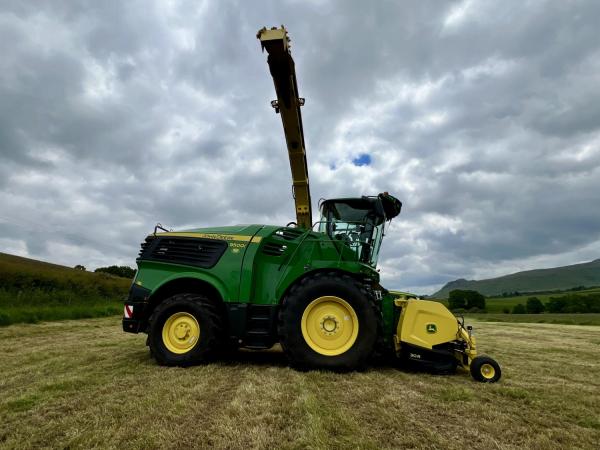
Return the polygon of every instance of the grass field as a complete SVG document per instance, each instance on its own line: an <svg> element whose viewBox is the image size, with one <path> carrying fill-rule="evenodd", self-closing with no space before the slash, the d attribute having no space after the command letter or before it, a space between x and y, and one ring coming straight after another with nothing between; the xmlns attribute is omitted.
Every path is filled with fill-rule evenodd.
<svg viewBox="0 0 600 450"><path fill-rule="evenodd" d="M579 291L567 291L558 293L540 294L527 294L518 296L506 297L492 297L486 298L486 309L491 313L502 313L504 308L508 308L512 311L513 307L520 303L524 305L526 304L528 298L532 297L536 297L544 304L549 301L551 297L559 297L570 294L582 295L595 294L600 293L600 288L593 288Z"/></svg>
<svg viewBox="0 0 600 450"><path fill-rule="evenodd" d="M98 317L118 314L122 311L123 299L127 293L131 280L100 273L92 273L12 255L0 253L0 326L15 323L35 323L39 321Z"/></svg>
<svg viewBox="0 0 600 450"><path fill-rule="evenodd" d="M479 347L499 360L503 367L503 379L496 385L477 384L464 372L451 376L436 376L399 370L393 367L375 367L361 373L298 372L288 368L281 352L240 352L236 359L186 369L157 367L148 355L143 336L122 333L118 317L18 325L1 328L0 376L0 448L50 447L55 448L308 448L458 448L595 448L600 439L600 327L476 322Z"/></svg>
<svg viewBox="0 0 600 450"><path fill-rule="evenodd" d="M486 313L478 314L470 313L464 315L467 323L473 319L489 322L505 322L528 323L542 323L555 324L578 325L589 325L600 326L600 314L595 313L581 314L548 314L544 313L540 314L492 314Z"/></svg>

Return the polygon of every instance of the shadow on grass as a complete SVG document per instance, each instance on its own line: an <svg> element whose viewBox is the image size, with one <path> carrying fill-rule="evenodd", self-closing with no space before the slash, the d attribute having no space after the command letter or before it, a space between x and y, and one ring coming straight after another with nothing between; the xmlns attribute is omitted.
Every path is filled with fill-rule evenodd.
<svg viewBox="0 0 600 450"><path fill-rule="evenodd" d="M290 363L287 357L279 345L277 343L273 348L264 350L237 349L219 357L215 362L228 366L252 365L261 366L284 367L293 367ZM387 359L381 358L371 361L366 365L365 369L368 370L372 368L383 369L389 368L402 369L408 371L415 370L411 367L405 367L394 357L391 354Z"/></svg>
<svg viewBox="0 0 600 450"><path fill-rule="evenodd" d="M273 348L266 350L256 350L240 349L229 353L217 359L215 363L229 367L245 366L247 365L265 367L286 367L295 368L291 364L279 345L275 345ZM397 370L404 373L422 374L447 375L452 374L448 372L438 372L426 369L417 365L404 362L394 356L390 354L386 356L371 360L364 368L358 371L381 370ZM310 370L298 369L304 372ZM336 370L331 370L331 372L341 372ZM321 370L329 371L326 369L316 369ZM457 369L456 373L462 372Z"/></svg>
<svg viewBox="0 0 600 450"><path fill-rule="evenodd" d="M291 364L278 343L270 349L254 350L242 348L229 351L214 358L210 363L219 366L233 368L253 367L270 368L284 368L288 367L301 372L321 371L334 373L339 372L357 372L376 371L395 370L404 374L425 374L439 376L469 376L468 371L459 367L455 372L441 371L432 370L397 358L392 353L371 360L364 368L354 371L319 369L304 369L295 367ZM158 365L146 347L145 351L138 351L128 356L139 363L147 365Z"/></svg>
<svg viewBox="0 0 600 450"><path fill-rule="evenodd" d="M261 350L239 349L220 356L212 360L209 365L218 367L235 369L254 368L266 369L275 368L281 369L288 368L304 373L316 372L329 373L347 373L386 372L393 371L402 376L419 376L426 375L445 378L454 377L470 379L469 371L459 367L455 372L437 372L403 362L391 355L371 361L363 368L356 370L305 369L293 367L278 344L271 349ZM140 365L161 368L150 354L146 347L145 351L137 351L128 355L130 362L134 362L133 366ZM191 367L202 367L202 363Z"/></svg>
<svg viewBox="0 0 600 450"><path fill-rule="evenodd" d="M229 366L251 365L258 366L284 367L289 366L289 361L278 344L274 347L267 350L259 350L239 349L220 356L216 362L222 365Z"/></svg>

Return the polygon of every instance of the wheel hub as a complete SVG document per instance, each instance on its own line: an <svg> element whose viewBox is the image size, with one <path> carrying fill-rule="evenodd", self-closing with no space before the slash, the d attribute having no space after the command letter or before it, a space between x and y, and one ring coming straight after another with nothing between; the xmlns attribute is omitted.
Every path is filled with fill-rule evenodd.
<svg viewBox="0 0 600 450"><path fill-rule="evenodd" d="M325 334L329 336L334 334L339 330L339 326L338 321L335 316L327 315L322 319L320 323L321 327Z"/></svg>
<svg viewBox="0 0 600 450"><path fill-rule="evenodd" d="M177 339L182 340L186 339L190 332L190 326L184 323L179 323L181 324L178 324L175 330L175 335Z"/></svg>
<svg viewBox="0 0 600 450"><path fill-rule="evenodd" d="M200 327L197 320L192 314L185 312L177 312L170 316L165 322L163 326L162 335L163 343L168 350L174 353L179 354L188 353L196 344L200 337Z"/></svg>
<svg viewBox="0 0 600 450"><path fill-rule="evenodd" d="M490 364L485 363L481 367L481 374L487 379L492 379L495 375L495 371L494 367Z"/></svg>

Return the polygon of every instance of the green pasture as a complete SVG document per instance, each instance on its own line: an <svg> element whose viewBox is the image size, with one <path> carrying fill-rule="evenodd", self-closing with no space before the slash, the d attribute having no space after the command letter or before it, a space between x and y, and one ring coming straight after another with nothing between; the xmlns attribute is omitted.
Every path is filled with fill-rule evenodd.
<svg viewBox="0 0 600 450"><path fill-rule="evenodd" d="M0 253L0 326L16 323L35 323L40 321L99 317L119 314L122 310L122 303L131 282L130 280L102 273L93 273L11 255Z"/></svg>

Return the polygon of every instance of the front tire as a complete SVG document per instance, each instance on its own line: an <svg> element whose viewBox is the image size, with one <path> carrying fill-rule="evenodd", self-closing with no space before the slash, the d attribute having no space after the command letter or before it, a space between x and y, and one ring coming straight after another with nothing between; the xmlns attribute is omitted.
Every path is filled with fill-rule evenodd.
<svg viewBox="0 0 600 450"><path fill-rule="evenodd" d="M327 369L339 371L345 371L363 368L373 353L379 330L378 310L372 295L361 283L349 276L335 273L320 273L301 280L285 297L279 314L278 331L282 346L293 366L302 369Z"/></svg>
<svg viewBox="0 0 600 450"><path fill-rule="evenodd" d="M222 320L215 305L202 295L193 293L181 293L168 298L158 305L150 318L149 335L148 340L151 354L160 365L173 366L188 366L207 361L213 356L218 345L222 334Z"/></svg>

